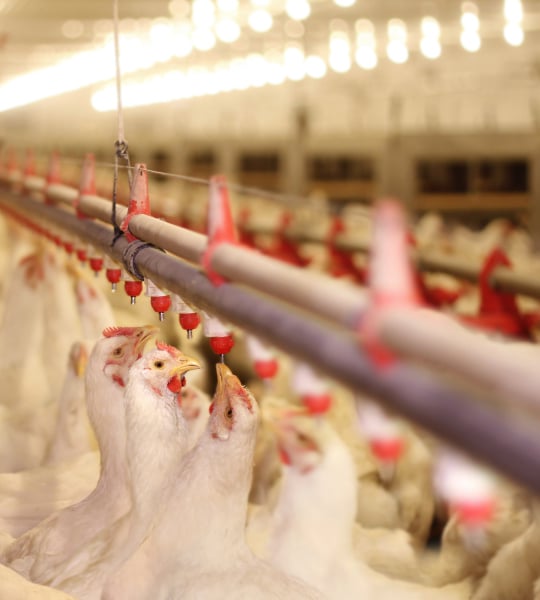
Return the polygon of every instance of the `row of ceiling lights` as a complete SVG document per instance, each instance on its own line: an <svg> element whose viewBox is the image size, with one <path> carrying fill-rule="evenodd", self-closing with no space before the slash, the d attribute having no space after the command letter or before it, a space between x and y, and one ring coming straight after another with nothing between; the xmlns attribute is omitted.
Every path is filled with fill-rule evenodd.
<svg viewBox="0 0 540 600"><path fill-rule="evenodd" d="M122 73L132 73L172 59L189 55L193 50L208 51L216 45L216 37L224 42L234 42L241 35L241 27L233 17L238 11L238 0L207 0L193 0L191 7L191 23L184 21L174 23L170 20L161 19L153 24L147 37L122 35ZM91 51L80 53L51 67L23 75L0 86L0 112L76 89L114 78L112 40L108 40L104 47ZM287 51L296 46L288 44L278 60L274 57L267 61L263 55L252 54L246 58L245 65L262 64L260 57L270 65L265 71L267 83L281 83L287 79L298 80L305 76L320 78L326 74L327 66L334 71L342 73L349 71L353 60L353 45L350 38L349 25L345 20L333 19L330 23L329 49L327 63L321 56L311 56L296 60L296 68L291 68L286 59ZM373 23L365 18L355 22L354 58L359 67L367 70L375 68L378 62L377 40ZM397 64L405 63L409 57L407 25L401 19L391 19L387 25L386 54L389 60ZM461 44L466 51L474 52L480 49L480 23L477 6L472 2L463 2L461 14ZM521 45L524 37L522 27L523 11L521 0L504 0L505 27L503 36L510 45ZM437 59L441 54L441 27L434 17L424 17L421 22L420 52L428 59ZM101 111L115 108L108 91L94 95L93 106ZM172 0L169 7L175 17L180 17L180 10L186 10L186 0ZM267 10L263 7L270 0L251 0L254 9L249 16ZM285 0L289 16L295 14L290 5L309 4L309 0ZM223 82L223 72L231 70L221 64L214 69L216 82ZM194 77L182 76L182 81L201 80L199 68L185 73L195 73ZM216 83L205 87L212 93L224 85ZM172 71L171 80L178 80L179 70ZM147 79L147 85L155 84L156 78ZM337 0L344 6L352 0ZM240 72L236 58L234 73ZM210 14L215 28L209 28L210 20ZM241 76L242 81L250 80L249 76ZM222 17L216 19L216 9ZM277 63L282 71L278 76ZM246 72L251 72L251 66L246 68ZM229 21L230 28L223 26Z"/></svg>
<svg viewBox="0 0 540 600"><path fill-rule="evenodd" d="M221 62L212 69L197 67L182 71L177 69L123 86L123 101L125 106L141 106L250 88L281 84L287 81L298 81L307 77L319 79L327 75L328 69L341 73L349 71L352 67L351 46L346 21L333 20L330 24L329 50L327 63L318 55L304 55L302 44L298 42L289 42L282 53L273 50L264 54L253 53L244 58L238 58L228 62ZM374 24L365 18L355 22L356 42L354 58L358 66L367 70L375 68L378 62ZM407 45L407 29L405 23L398 19L391 19L387 26L387 56L393 63L400 64L406 62L409 56ZM475 52L480 49L478 11L473 3L467 2L462 5L461 23L462 29L461 42L466 51ZM421 33L420 50L426 58L435 59L441 55L440 26L437 20L426 16L421 23ZM98 111L116 110L116 88L111 85L93 94L92 105ZM521 23L522 13L518 0L506 0L506 10L507 22ZM512 2L515 10L511 12Z"/></svg>

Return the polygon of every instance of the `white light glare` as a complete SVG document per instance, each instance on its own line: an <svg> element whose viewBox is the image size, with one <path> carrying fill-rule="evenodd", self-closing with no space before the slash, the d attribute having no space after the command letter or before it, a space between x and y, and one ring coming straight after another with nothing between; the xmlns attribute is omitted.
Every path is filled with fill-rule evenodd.
<svg viewBox="0 0 540 600"><path fill-rule="evenodd" d="M422 53L426 58L434 60L440 57L442 50L441 45L438 39L434 39L423 37L420 43L420 49Z"/></svg>
<svg viewBox="0 0 540 600"><path fill-rule="evenodd" d="M345 8L347 8L353 6L356 2L356 0L334 0L335 4L340 7Z"/></svg>
<svg viewBox="0 0 540 600"><path fill-rule="evenodd" d="M226 43L230 43L234 42L239 39L241 31L240 27L237 22L233 19L229 17L224 17L218 21L215 26L215 31L218 38L222 41Z"/></svg>
<svg viewBox="0 0 540 600"><path fill-rule="evenodd" d="M157 62L164 62L170 59L175 53L176 46L175 33L172 22L165 20L156 20L151 27L149 35L151 43L151 51L154 58Z"/></svg>
<svg viewBox="0 0 540 600"><path fill-rule="evenodd" d="M304 79L306 73L305 66L305 58L303 49L301 45L296 43L292 43L287 45L283 55L285 73L287 78L293 81L299 81Z"/></svg>
<svg viewBox="0 0 540 600"><path fill-rule="evenodd" d="M374 49L367 46L359 46L355 53L355 60L358 66L366 70L370 70L374 69L377 65L378 61L377 55Z"/></svg>
<svg viewBox="0 0 540 600"><path fill-rule="evenodd" d="M401 64L405 63L408 59L409 55L407 47L401 42L394 40L387 43L387 55L389 59L393 62L397 64Z"/></svg>
<svg viewBox="0 0 540 600"><path fill-rule="evenodd" d="M428 16L423 18L421 22L421 29L423 36L420 43L420 50L425 57L432 60L439 58L442 51L441 45L439 40L440 34L440 25L436 19Z"/></svg>
<svg viewBox="0 0 540 600"><path fill-rule="evenodd" d="M109 44L95 50L78 53L52 66L30 72L12 79L0 86L0 112L27 105L43 99L56 96L71 91L83 88L95 83L105 81L114 77L114 54L113 45ZM125 74L142 68L136 59L137 49L133 47L133 60L122 60L122 70ZM145 68L151 64L151 57L146 56ZM124 49L126 43L122 40ZM123 57L128 53L122 53Z"/></svg>
<svg viewBox="0 0 540 600"><path fill-rule="evenodd" d="M249 25L254 31L262 33L269 31L272 27L273 23L273 19L271 14L267 10L261 9L255 9L249 16L248 21Z"/></svg>
<svg viewBox="0 0 540 600"><path fill-rule="evenodd" d="M251 87L263 87L268 83L267 74L267 65L266 61L262 55L257 53L254 53L249 55L244 61L244 68L247 73L247 77Z"/></svg>
<svg viewBox="0 0 540 600"><path fill-rule="evenodd" d="M185 28L186 29L178 29L174 37L173 48L174 57L175 56L179 58L184 57L188 55L192 52L193 46L189 29Z"/></svg>
<svg viewBox="0 0 540 600"><path fill-rule="evenodd" d="M308 0L286 0L285 10L288 16L295 21L299 21L307 19L311 13L311 8L310 4Z"/></svg>
<svg viewBox="0 0 540 600"><path fill-rule="evenodd" d="M126 83L123 87L123 104L126 108L168 102L176 100L237 90L245 90L251 87L262 87L266 85L280 85L288 79L297 81L307 76L318 79L326 75L326 63L318 56L312 55L305 58L302 46L296 42L288 45L283 53L276 50L270 50L265 55L251 54L244 58L236 58L228 63L220 62L211 70L195 67L183 72L175 70L159 75L148 77L140 83ZM93 94L91 102L94 109L99 112L116 110L116 90L114 85L109 85Z"/></svg>
<svg viewBox="0 0 540 600"><path fill-rule="evenodd" d="M237 12L239 4L238 0L217 0L217 6L219 10L224 13L231 13L233 14Z"/></svg>
<svg viewBox="0 0 540 600"><path fill-rule="evenodd" d="M311 55L306 58L305 65L305 70L307 75L312 78L316 79L320 79L324 77L327 73L327 69L326 65L324 61L321 57L315 55Z"/></svg>
<svg viewBox="0 0 540 600"><path fill-rule="evenodd" d="M388 58L393 62L397 64L403 64L408 60L409 54L406 44L407 38L407 29L405 23L399 19L392 19L388 22L387 31L389 41L386 48Z"/></svg>
<svg viewBox="0 0 540 600"><path fill-rule="evenodd" d="M369 70L373 69L377 66L378 60L375 48L376 48L374 29L372 22L366 19L360 19L355 24L355 28L357 33L356 38L356 42L357 48L355 54L355 60L358 66L364 69Z"/></svg>
<svg viewBox="0 0 540 600"><path fill-rule="evenodd" d="M523 9L521 0L505 0L504 7L504 17L508 23L521 23L523 16Z"/></svg>
<svg viewBox="0 0 540 600"><path fill-rule="evenodd" d="M462 12L461 19L461 24L464 31L477 32L479 29L479 24L478 9L476 5L472 2L463 2L461 8Z"/></svg>
<svg viewBox="0 0 540 600"><path fill-rule="evenodd" d="M516 47L522 45L524 38L524 32L522 28L519 23L507 23L504 28L504 37L507 43L512 46Z"/></svg>
<svg viewBox="0 0 540 600"><path fill-rule="evenodd" d="M405 44L407 40L407 31L405 23L399 19L391 19L388 23L387 29L388 39L391 41L401 42L399 43Z"/></svg>
<svg viewBox="0 0 540 600"><path fill-rule="evenodd" d="M433 17L427 16L422 19L421 24L421 30L423 37L433 39L438 39L440 36L440 26L437 20Z"/></svg>
<svg viewBox="0 0 540 600"><path fill-rule="evenodd" d="M480 49L481 45L481 40L479 34L475 31L464 31L461 33L460 40L461 44L464 49L469 52L476 52Z"/></svg>
<svg viewBox="0 0 540 600"><path fill-rule="evenodd" d="M199 29L195 29L192 33L192 42L194 47L198 50L203 51L207 51L213 48L216 44L216 40L214 34L210 29L201 28Z"/></svg>
<svg viewBox="0 0 540 600"><path fill-rule="evenodd" d="M215 7L212 0L194 0L192 4L191 19L196 28L205 29L211 28L215 21Z"/></svg>

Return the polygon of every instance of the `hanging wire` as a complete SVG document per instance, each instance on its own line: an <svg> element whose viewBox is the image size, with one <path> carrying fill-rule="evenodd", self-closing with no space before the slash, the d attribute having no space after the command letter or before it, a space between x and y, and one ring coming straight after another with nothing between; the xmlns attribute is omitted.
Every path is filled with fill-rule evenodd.
<svg viewBox="0 0 540 600"><path fill-rule="evenodd" d="M113 10L114 40L117 105L117 139L115 143L115 155L112 200L111 221L114 231L113 245L123 233L116 221L116 213L119 170L120 166L119 161L121 160L125 161L128 171L128 178L131 189L132 178L130 160L129 158L128 145L124 133L124 125L122 101L121 90L120 47L119 40L119 15L118 0L113 0Z"/></svg>

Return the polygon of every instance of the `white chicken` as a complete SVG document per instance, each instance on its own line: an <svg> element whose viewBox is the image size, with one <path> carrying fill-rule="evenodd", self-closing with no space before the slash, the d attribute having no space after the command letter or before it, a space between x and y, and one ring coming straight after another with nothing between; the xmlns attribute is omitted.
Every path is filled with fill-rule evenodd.
<svg viewBox="0 0 540 600"><path fill-rule="evenodd" d="M442 537L440 550L433 556L427 555L421 565L424 581L432 585L441 585L462 580L466 577L472 577L476 582L483 577L490 561L494 562L501 547L508 547L513 540L518 540L525 535L531 522L531 512L529 499L526 494L508 485L498 485L494 515L478 532L474 529L469 533L467 523L461 523L457 514L452 515L445 527Z"/></svg>
<svg viewBox="0 0 540 600"><path fill-rule="evenodd" d="M81 502L54 514L19 538L4 550L2 561L36 583L48 583L65 562L78 549L121 516L127 512L131 503L125 463L125 436L123 392L128 370L137 359L149 337L155 333L155 327L113 328L104 331L104 337L97 342L89 358L85 378L88 415L93 426L101 453L101 471L99 480L93 492Z"/></svg>
<svg viewBox="0 0 540 600"><path fill-rule="evenodd" d="M537 504L534 511L534 520L524 533L501 547L490 562L485 576L480 583L471 600L531 600L538 597L534 595L534 583L540 576L540 564L538 559L540 555L540 522Z"/></svg>
<svg viewBox="0 0 540 600"><path fill-rule="evenodd" d="M278 438L281 451L289 465L285 469L283 491L274 515L274 527L267 555L272 564L308 582L332 599L343 600L362 598L413 600L465 599L470 597L470 584L466 582L445 588L429 588L413 583L392 579L371 569L356 557L353 548L353 528L356 505L355 469L350 453L334 431L325 421L296 416L280 420L278 427Z"/></svg>
<svg viewBox="0 0 540 600"><path fill-rule="evenodd" d="M75 284L75 291L81 324L83 338L91 340L95 340L99 338L103 330L116 322L113 310L107 298L96 284L85 276L79 269L72 269L73 275L76 279Z"/></svg>
<svg viewBox="0 0 540 600"><path fill-rule="evenodd" d="M0 597L4 600L76 600L71 596L58 590L50 588L30 582L11 569L3 565L0 565Z"/></svg>
<svg viewBox="0 0 540 600"><path fill-rule="evenodd" d="M55 512L65 508L85 498L95 487L99 476L100 466L99 452L93 451L81 455L73 459L61 462L54 465L43 466L15 473L0 473L0 531L8 533L17 538Z"/></svg>
<svg viewBox="0 0 540 600"><path fill-rule="evenodd" d="M57 425L44 464L55 464L67 459L74 458L79 455L96 449L96 444L86 410L85 397L84 375L88 359L92 348L91 344L80 341L73 344L69 353L68 368L59 400Z"/></svg>
<svg viewBox="0 0 540 600"><path fill-rule="evenodd" d="M189 428L178 405L178 394L181 390L184 374L188 371L199 368L198 363L175 348L159 342L156 349L149 352L134 364L129 373L125 396L126 451L125 456L132 505L124 517L102 529L66 561L62 568L49 581L50 585L71 593L81 600L100 598L102 586L107 576L125 560L140 546L160 511L160 505L166 498L166 488L172 475L173 468L189 448Z"/></svg>
<svg viewBox="0 0 540 600"><path fill-rule="evenodd" d="M165 510L146 542L108 583L103 594L103 600L111 600L120 596L136 600L180 599L235 600L251 598L259 600L282 598L289 600L321 598L318 593L293 578L287 577L252 555L245 542L244 532L256 431L259 413L256 401L224 364L217 364L218 382L208 426L196 447L184 458L171 482L173 489Z"/></svg>
<svg viewBox="0 0 540 600"><path fill-rule="evenodd" d="M56 415L50 408L51 399L50 390L41 352L44 337L43 306L44 299L43 294L44 267L42 253L34 253L24 257L13 271L6 293L3 318L0 327L0 376L2 383L2 392L0 396L0 472L16 471L37 466L41 463L48 444Z"/></svg>
<svg viewBox="0 0 540 600"><path fill-rule="evenodd" d="M200 437L205 430L209 416L210 397L201 390L192 385L188 384L182 388L181 392L177 398L182 410L182 414L188 425L188 448L194 447Z"/></svg>
<svg viewBox="0 0 540 600"><path fill-rule="evenodd" d="M42 317L45 326L42 346L43 360L49 386L51 408L55 408L52 416L56 417L57 403L61 391L66 369L66 363L72 343L82 338L81 324L72 282L68 272L65 267L65 260L63 256L49 250L44 253L43 264L44 268L43 291L43 298L44 312Z"/></svg>

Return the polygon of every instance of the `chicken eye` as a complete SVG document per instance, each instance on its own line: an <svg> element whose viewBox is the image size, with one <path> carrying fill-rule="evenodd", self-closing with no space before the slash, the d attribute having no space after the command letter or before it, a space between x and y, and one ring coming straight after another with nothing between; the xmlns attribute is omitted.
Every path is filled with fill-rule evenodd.
<svg viewBox="0 0 540 600"><path fill-rule="evenodd" d="M297 437L298 442L303 443L301 444L306 444L310 441L308 437L302 433L300 432L298 432L296 437Z"/></svg>
<svg viewBox="0 0 540 600"><path fill-rule="evenodd" d="M232 419L233 415L233 410L230 406L226 412L226 416L228 419Z"/></svg>
<svg viewBox="0 0 540 600"><path fill-rule="evenodd" d="M154 367L158 369L162 369L164 366L164 362L161 360L157 360L153 362L154 366Z"/></svg>
<svg viewBox="0 0 540 600"><path fill-rule="evenodd" d="M123 348L121 347L117 347L113 352L113 356L119 357L120 356L123 354Z"/></svg>

